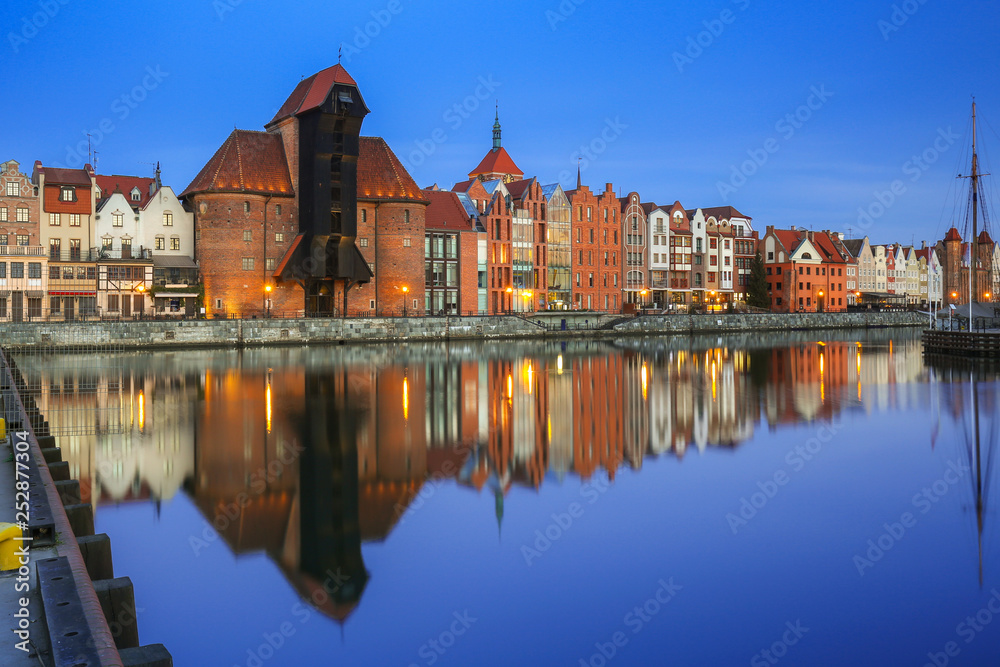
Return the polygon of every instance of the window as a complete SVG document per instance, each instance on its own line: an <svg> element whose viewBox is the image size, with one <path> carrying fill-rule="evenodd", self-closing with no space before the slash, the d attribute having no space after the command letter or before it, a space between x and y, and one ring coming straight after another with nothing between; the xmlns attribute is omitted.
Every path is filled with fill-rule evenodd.
<svg viewBox="0 0 1000 667"><path fill-rule="evenodd" d="M81 239L70 239L70 259L74 261L79 261L81 258Z"/></svg>
<svg viewBox="0 0 1000 667"><path fill-rule="evenodd" d="M114 227L123 227L123 223L124 215L116 212L112 214L112 223Z"/></svg>
<svg viewBox="0 0 1000 667"><path fill-rule="evenodd" d="M589 287L594 287L594 274L590 271L588 279L589 283Z"/></svg>
<svg viewBox="0 0 1000 667"><path fill-rule="evenodd" d="M709 239L709 248L712 249L717 249L717 238L713 237Z"/></svg>
<svg viewBox="0 0 1000 667"><path fill-rule="evenodd" d="M141 200L141 191L135 186L130 193L130 197L132 201L137 202Z"/></svg>
<svg viewBox="0 0 1000 667"><path fill-rule="evenodd" d="M243 241L246 242L252 241L252 231L250 230L244 230L243 233Z"/></svg>
<svg viewBox="0 0 1000 667"><path fill-rule="evenodd" d="M368 240L365 236L364 238L360 238L358 242L359 247L368 247Z"/></svg>
<svg viewBox="0 0 1000 667"><path fill-rule="evenodd" d="M274 258L267 258L266 261L266 268L268 271L272 271L275 269L276 265L276 259Z"/></svg>
<svg viewBox="0 0 1000 667"><path fill-rule="evenodd" d="M404 237L403 240L403 247L411 247L411 241L410 237Z"/></svg>
<svg viewBox="0 0 1000 667"><path fill-rule="evenodd" d="M23 262L12 262L10 266L11 266L11 278L24 278L24 266Z"/></svg>
<svg viewBox="0 0 1000 667"><path fill-rule="evenodd" d="M50 226L60 226L60 215L57 213L49 213L49 222Z"/></svg>
<svg viewBox="0 0 1000 667"><path fill-rule="evenodd" d="M250 213L250 202L245 200L244 205L244 211L245 215Z"/></svg>
<svg viewBox="0 0 1000 667"><path fill-rule="evenodd" d="M72 227L79 227L81 224L81 214L69 214L69 225Z"/></svg>
<svg viewBox="0 0 1000 667"><path fill-rule="evenodd" d="M28 279L40 279L42 276L41 263L37 262L29 262L28 265Z"/></svg>
<svg viewBox="0 0 1000 667"><path fill-rule="evenodd" d="M588 206L587 209L587 219L588 221L592 221L592 207Z"/></svg>
<svg viewBox="0 0 1000 667"><path fill-rule="evenodd" d="M275 214L280 217L282 210L282 206L279 204L275 206Z"/></svg>
<svg viewBox="0 0 1000 667"><path fill-rule="evenodd" d="M16 210L16 222L29 222L28 207L18 207Z"/></svg>
<svg viewBox="0 0 1000 667"><path fill-rule="evenodd" d="M173 213L168 211L163 213L163 226L173 226Z"/></svg>
<svg viewBox="0 0 1000 667"><path fill-rule="evenodd" d="M284 233L282 232L279 232L275 233L275 242L278 243L283 243L284 241Z"/></svg>
<svg viewBox="0 0 1000 667"><path fill-rule="evenodd" d="M170 240L170 249L173 251L180 251L180 241L179 237L172 237Z"/></svg>
<svg viewBox="0 0 1000 667"><path fill-rule="evenodd" d="M50 297L50 312L53 314L57 314L60 312L61 304L61 298L57 296L55 297Z"/></svg>
<svg viewBox="0 0 1000 667"><path fill-rule="evenodd" d="M49 239L49 255L51 259L59 259L61 251L61 239Z"/></svg>
<svg viewBox="0 0 1000 667"><path fill-rule="evenodd" d="M54 265L50 265L49 270L49 280L58 280L60 276L60 270L59 266Z"/></svg>
<svg viewBox="0 0 1000 667"><path fill-rule="evenodd" d="M102 240L102 249L108 250L110 251L112 247L113 243L113 239L110 237L103 237Z"/></svg>
<svg viewBox="0 0 1000 667"><path fill-rule="evenodd" d="M112 295L108 295L107 299L108 307L108 311L113 312L117 312L119 309L119 295L114 294Z"/></svg>
<svg viewBox="0 0 1000 667"><path fill-rule="evenodd" d="M7 181L6 186L6 196L10 197L14 197L19 196L19 189L18 184L14 181Z"/></svg>
<svg viewBox="0 0 1000 667"><path fill-rule="evenodd" d="M702 248L702 240L703 239L700 238L696 239L696 245L695 252L701 253L703 251Z"/></svg>
<svg viewBox="0 0 1000 667"><path fill-rule="evenodd" d="M155 239L155 250L165 250L165 238L162 236L157 236Z"/></svg>
<svg viewBox="0 0 1000 667"><path fill-rule="evenodd" d="M7 222L8 220L8 209L7 207L3 207L1 208L0 209L0 222Z"/></svg>
<svg viewBox="0 0 1000 667"><path fill-rule="evenodd" d="M6 262L0 262L0 278L6 279L6 266L7 266Z"/></svg>
<svg viewBox="0 0 1000 667"><path fill-rule="evenodd" d="M0 246L4 246L8 245L8 241L9 237L7 233L0 233Z"/></svg>
<svg viewBox="0 0 1000 667"><path fill-rule="evenodd" d="M75 202L76 200L75 188L71 186L61 186L60 191L60 195L59 200L65 202Z"/></svg>
<svg viewBox="0 0 1000 667"><path fill-rule="evenodd" d="M767 255L767 260L769 261L773 261L774 257L774 253L772 252L768 252Z"/></svg>
<svg viewBox="0 0 1000 667"><path fill-rule="evenodd" d="M254 270L254 257L242 257L242 270Z"/></svg>

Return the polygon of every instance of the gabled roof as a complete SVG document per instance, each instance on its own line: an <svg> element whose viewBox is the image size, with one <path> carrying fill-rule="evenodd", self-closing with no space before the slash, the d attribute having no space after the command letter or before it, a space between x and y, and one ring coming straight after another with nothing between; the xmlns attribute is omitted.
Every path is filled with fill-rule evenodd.
<svg viewBox="0 0 1000 667"><path fill-rule="evenodd" d="M534 177L523 180L514 181L506 185L508 191L514 199L520 199L529 190L529 186L535 181Z"/></svg>
<svg viewBox="0 0 1000 667"><path fill-rule="evenodd" d="M844 263L845 259L841 254L832 238L825 232L815 232L812 236L812 244L822 253L824 261L835 263Z"/></svg>
<svg viewBox="0 0 1000 667"><path fill-rule="evenodd" d="M858 258L859 255L864 246L865 239L852 239L842 241L843 245L854 258Z"/></svg>
<svg viewBox="0 0 1000 667"><path fill-rule="evenodd" d="M512 175L523 178L524 172L519 169L507 152L505 148L501 147L497 150L490 150L476 168L468 174L470 178L480 175L499 173Z"/></svg>
<svg viewBox="0 0 1000 667"><path fill-rule="evenodd" d="M782 245L790 257L794 253L801 241L799 234L796 230L784 230L774 229L773 232L774 235Z"/></svg>
<svg viewBox="0 0 1000 667"><path fill-rule="evenodd" d="M945 241L961 241L961 236L955 226L949 229L944 238Z"/></svg>
<svg viewBox="0 0 1000 667"><path fill-rule="evenodd" d="M359 154L357 169L357 195L359 200L408 200L425 203L426 198L420 189L397 157L381 137L360 137Z"/></svg>
<svg viewBox="0 0 1000 667"><path fill-rule="evenodd" d="M235 192L256 194L293 196L294 193L286 161L283 143L280 135L258 131L234 130L205 166L179 197L204 192Z"/></svg>
<svg viewBox="0 0 1000 667"><path fill-rule="evenodd" d="M328 98L334 85L340 84L353 86L357 89L357 84L341 65L337 64L321 71L299 82L299 83L268 125L270 125L293 115L298 115L317 108Z"/></svg>
<svg viewBox="0 0 1000 667"><path fill-rule="evenodd" d="M101 190L101 199L106 199L117 190L123 193L133 208L144 208L157 190L155 178L145 177L114 175L96 175L96 181ZM134 202L131 197L131 193L134 188L138 189L140 193L140 200Z"/></svg>
<svg viewBox="0 0 1000 667"><path fill-rule="evenodd" d="M422 194L429 202L425 215L425 229L444 229L456 231L474 231L476 227L476 216L471 216L461 202L457 193L445 191L422 190Z"/></svg>
<svg viewBox="0 0 1000 667"><path fill-rule="evenodd" d="M554 195L556 191L561 185L558 183L551 184L542 186L542 191L543 195L548 202Z"/></svg>
<svg viewBox="0 0 1000 667"><path fill-rule="evenodd" d="M992 244L993 241L989 234L987 230L984 229L978 236L978 242L981 244Z"/></svg>

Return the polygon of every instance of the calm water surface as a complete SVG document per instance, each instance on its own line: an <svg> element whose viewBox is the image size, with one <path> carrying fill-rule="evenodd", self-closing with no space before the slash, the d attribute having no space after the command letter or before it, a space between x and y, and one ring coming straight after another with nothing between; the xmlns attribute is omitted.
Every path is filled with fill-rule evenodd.
<svg viewBox="0 0 1000 667"><path fill-rule="evenodd" d="M116 573L134 581L142 643L165 643L178 665L567 665L990 665L999 664L1000 558L995 500L998 390L994 375L924 365L917 331L882 331L731 337L627 339L615 344L578 342L424 345L31 357L22 360L76 475L96 509L97 531L111 535Z"/></svg>

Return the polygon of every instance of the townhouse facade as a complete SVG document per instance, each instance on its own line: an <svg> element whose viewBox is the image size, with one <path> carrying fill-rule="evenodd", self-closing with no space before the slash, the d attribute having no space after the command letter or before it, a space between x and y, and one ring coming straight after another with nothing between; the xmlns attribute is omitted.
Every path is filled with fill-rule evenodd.
<svg viewBox="0 0 1000 667"><path fill-rule="evenodd" d="M40 200L37 187L28 174L21 172L19 163L14 160L9 160L0 164L0 320L7 319L22 321L31 317L41 316L43 308L43 299L47 289L47 259L40 238Z"/></svg>
<svg viewBox="0 0 1000 667"><path fill-rule="evenodd" d="M846 310L845 268L856 262L848 251L837 242L831 232L826 231L816 232L799 229L781 230L768 226L761 242L772 312L841 312Z"/></svg>

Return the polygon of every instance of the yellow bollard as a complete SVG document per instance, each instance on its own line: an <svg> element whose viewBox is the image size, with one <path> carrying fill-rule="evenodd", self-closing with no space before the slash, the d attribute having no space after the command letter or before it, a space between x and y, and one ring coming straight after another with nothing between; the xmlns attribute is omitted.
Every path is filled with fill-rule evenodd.
<svg viewBox="0 0 1000 667"><path fill-rule="evenodd" d="M0 418L0 441L5 440L6 438L6 430L5 419Z"/></svg>
<svg viewBox="0 0 1000 667"><path fill-rule="evenodd" d="M0 522L0 570L7 571L18 569L21 563L15 553L20 548L21 544L16 538L22 537L22 531L17 524Z"/></svg>

